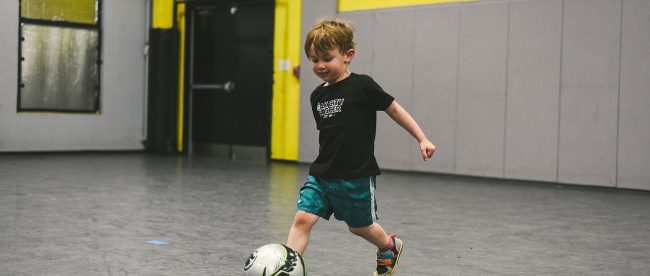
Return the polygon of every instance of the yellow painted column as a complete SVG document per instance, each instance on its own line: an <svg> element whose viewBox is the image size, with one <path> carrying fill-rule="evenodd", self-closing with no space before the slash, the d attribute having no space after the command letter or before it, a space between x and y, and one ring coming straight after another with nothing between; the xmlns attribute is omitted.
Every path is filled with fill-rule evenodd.
<svg viewBox="0 0 650 276"><path fill-rule="evenodd" d="M182 136L178 136L176 117L168 117L169 113L177 110L176 102L177 90L175 86L175 80L168 77L171 72L175 77L178 69L174 65L177 58L174 54L178 40L174 34L175 18L174 10L175 0L151 0L151 17L150 22L151 26L149 38L149 82L147 118L147 147L149 151L170 153L183 151L175 143L179 138L182 143Z"/></svg>
<svg viewBox="0 0 650 276"><path fill-rule="evenodd" d="M298 159L299 117L299 79L292 74L294 67L299 66L301 43L301 0L277 0L275 11L274 52L274 75L271 138L271 159L295 161Z"/></svg>
<svg viewBox="0 0 650 276"><path fill-rule="evenodd" d="M174 0L153 0L153 19L152 26L156 29L169 29L173 28L175 18L177 21L177 26L179 34L179 57L178 68L177 107L177 141L176 150L183 153L184 147L184 84L185 40L185 3L178 4L175 16L174 13Z"/></svg>

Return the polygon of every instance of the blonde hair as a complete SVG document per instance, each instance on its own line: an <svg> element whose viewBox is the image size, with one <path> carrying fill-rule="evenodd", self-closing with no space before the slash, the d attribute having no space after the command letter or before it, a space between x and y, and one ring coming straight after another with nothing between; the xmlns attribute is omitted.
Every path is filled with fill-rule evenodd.
<svg viewBox="0 0 650 276"><path fill-rule="evenodd" d="M312 46L317 53L321 53L329 51L337 47L342 54L355 47L355 44L353 40L354 27L350 21L339 19L323 19L311 28L306 37L305 44L304 46L306 55L308 56Z"/></svg>

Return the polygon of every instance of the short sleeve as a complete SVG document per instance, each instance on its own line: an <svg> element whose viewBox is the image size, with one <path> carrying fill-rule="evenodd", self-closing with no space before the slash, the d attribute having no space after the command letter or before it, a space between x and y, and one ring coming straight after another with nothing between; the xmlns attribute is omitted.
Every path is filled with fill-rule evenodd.
<svg viewBox="0 0 650 276"><path fill-rule="evenodd" d="M384 91L382 87L374 81L371 77L363 75L364 89L365 95L364 95L370 107L378 111L383 111L387 109L394 100L394 97Z"/></svg>

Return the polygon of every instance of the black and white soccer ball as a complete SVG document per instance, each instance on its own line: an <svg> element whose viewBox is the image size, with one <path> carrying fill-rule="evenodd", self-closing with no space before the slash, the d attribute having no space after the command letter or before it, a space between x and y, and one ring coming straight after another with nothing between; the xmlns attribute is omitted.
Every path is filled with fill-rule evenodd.
<svg viewBox="0 0 650 276"><path fill-rule="evenodd" d="M297 252L285 245L276 243L272 243L260 247L255 250L246 261L242 275L268 276L302 276L306 275L306 271L304 262L301 256Z"/></svg>

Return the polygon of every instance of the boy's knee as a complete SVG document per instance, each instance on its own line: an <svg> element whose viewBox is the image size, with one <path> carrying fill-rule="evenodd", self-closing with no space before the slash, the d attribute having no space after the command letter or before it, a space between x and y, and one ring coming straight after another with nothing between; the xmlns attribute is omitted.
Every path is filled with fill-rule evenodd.
<svg viewBox="0 0 650 276"><path fill-rule="evenodd" d="M293 228L309 229L314 225L317 218L315 219L312 215L305 213L300 213L300 212L296 214L296 215L293 222Z"/></svg>
<svg viewBox="0 0 650 276"><path fill-rule="evenodd" d="M303 227L309 225L309 220L308 220L305 218L300 217L296 217L294 220L293 225L296 227Z"/></svg>

